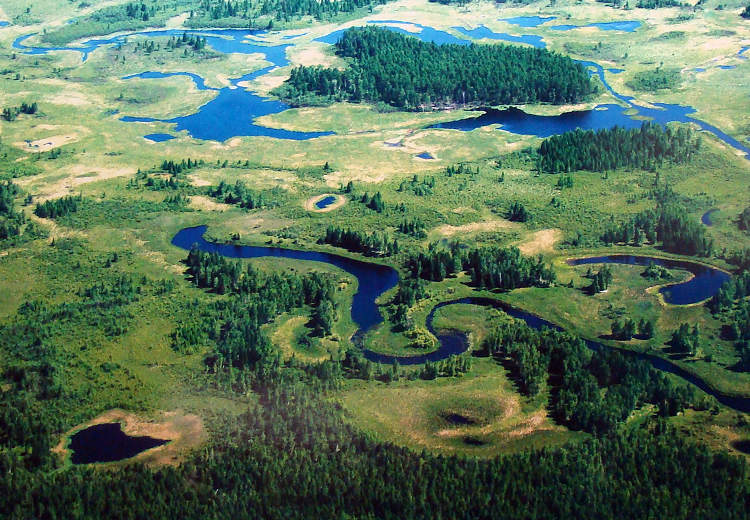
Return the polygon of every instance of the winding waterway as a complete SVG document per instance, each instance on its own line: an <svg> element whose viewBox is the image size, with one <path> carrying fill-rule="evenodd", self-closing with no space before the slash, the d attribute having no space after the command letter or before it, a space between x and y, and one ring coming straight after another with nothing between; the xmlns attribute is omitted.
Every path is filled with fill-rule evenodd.
<svg viewBox="0 0 750 520"><path fill-rule="evenodd" d="M365 333L373 327L383 322L376 300L384 293L394 287L398 281L398 273L391 267L328 253L261 246L244 246L209 242L203 237L207 226L184 228L175 235L171 244L186 250L196 245L201 251L217 253L230 258L281 257L291 259L323 262L341 268L358 279L358 290L352 301L351 318L359 327L354 339L359 345ZM441 360L466 351L469 345L466 335L458 331L435 331L433 324L434 315L437 309L454 304L473 304L498 308L515 318L521 319L532 328L550 327L559 330L564 330L553 323L494 299L488 298L465 298L437 304L428 315L426 322L427 329L436 336L439 342L438 350L418 356L391 356L364 349L364 356L374 362L391 364L396 360L402 365L412 365ZM750 412L750 398L726 396L712 389L705 381L667 360L651 355L621 350L625 354L634 356L647 361L656 368L676 375L695 385L725 405L739 411ZM685 261L674 261L673 267L701 273L706 266ZM633 262L617 262L645 265L651 260L667 263L663 259L644 257L633 257ZM585 340L588 347L594 349L613 348L590 340ZM691 280L670 286L672 291L681 286L696 284L697 273ZM613 255L609 257L598 257L587 259L588 263L601 262L608 258L618 259L622 255ZM709 276L712 285L717 291L720 284L716 285L717 277ZM682 298L682 292L677 292L677 299ZM698 301L694 295L691 302ZM727 277L726 273L715 270Z"/></svg>
<svg viewBox="0 0 750 520"><path fill-rule="evenodd" d="M224 29L220 30L189 30L175 29L134 32L111 37L90 39L65 47L42 47L25 44L34 34L21 35L13 43L13 49L30 54L45 54L52 51L72 51L81 53L82 61L86 61L90 53L102 46L125 43L129 37L137 36L150 38L180 36L184 33L203 36L211 49L223 53L262 54L271 65L246 75L229 80L229 85L219 89L207 87L204 78L189 72L165 73L150 71L128 76L122 79L146 79L182 75L191 77L198 89L218 91L216 97L202 106L193 114L164 119L128 116L120 117L123 122L173 124L175 131L185 130L196 139L222 141L239 136L262 136L280 139L306 140L331 135L332 132L301 132L265 127L253 122L260 116L279 113L291 107L279 101L262 97L241 87L241 83L251 81L289 63L286 52L290 44L273 42L269 37L271 33L261 30ZM693 123L750 158L750 147L712 125L690 116L697 110L690 106L663 103L641 106L630 97L619 94L606 82L605 69L595 62L579 61L593 75L597 76L606 88L622 105L602 104L591 110L564 113L556 116L535 116L517 109L499 110L486 110L482 116L434 125L430 128L458 129L466 131L492 124L498 124L502 130L518 134L545 137L579 128L596 130L616 126L630 128L639 127L644 117L663 125L672 122ZM416 37L425 42L467 45L480 38L527 44L541 48L547 47L545 41L539 35L516 35L495 32L484 26L468 29L456 26L452 28L459 36L424 25L396 20L370 20L361 24L375 24L390 30ZM632 32L641 25L635 20L588 24L599 29ZM549 21L555 17L518 17L504 20L521 27L533 27ZM314 40L331 44L337 42L344 30L339 29ZM571 30L586 26L550 26L555 30ZM304 34L285 35L282 40L297 38ZM736 54L742 59L747 46ZM622 69L606 69L614 75Z"/></svg>

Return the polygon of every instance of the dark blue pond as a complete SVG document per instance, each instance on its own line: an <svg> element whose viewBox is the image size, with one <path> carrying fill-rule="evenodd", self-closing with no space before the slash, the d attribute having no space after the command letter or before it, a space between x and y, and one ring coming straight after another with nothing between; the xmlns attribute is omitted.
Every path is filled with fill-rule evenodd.
<svg viewBox="0 0 750 520"><path fill-rule="evenodd" d="M676 269L685 270L695 275L689 281L663 287L659 291L667 303L678 305L687 305L701 302L713 296L724 283L730 279L730 275L723 271L700 264L686 261L663 259L645 256L623 255L602 256L569 260L569 265L581 265L606 263L611 264L620 264L646 266L651 262L669 269Z"/></svg>
<svg viewBox="0 0 750 520"><path fill-rule="evenodd" d="M713 225L713 221L712 218L715 213L719 211L719 210L714 208L709 210L702 215L701 220L704 225L709 226L709 227Z"/></svg>
<svg viewBox="0 0 750 520"><path fill-rule="evenodd" d="M510 24L515 25L526 28L536 27L545 23L552 20L557 18L554 16L547 17L537 16L520 16L516 17L512 17L508 18L500 19L500 21L504 21Z"/></svg>
<svg viewBox="0 0 750 520"><path fill-rule="evenodd" d="M320 209L324 209L332 204L336 201L336 197L334 196L326 196L326 197L322 199L315 203L316 208Z"/></svg>
<svg viewBox="0 0 750 520"><path fill-rule="evenodd" d="M472 30L457 26L452 28L475 39L489 39L509 42L514 43L521 43L530 45L537 48L545 48L546 45L542 37L535 35L512 35L505 33L497 33L484 26L480 26Z"/></svg>
<svg viewBox="0 0 750 520"><path fill-rule="evenodd" d="M468 131L492 124L499 124L503 130L518 134L545 137L574 130L577 128L595 130L617 126L625 128L638 128L642 123L642 118L647 118L662 125L672 122L694 123L703 130L711 133L727 144L744 153L746 158L750 159L750 147L712 125L689 116L697 111L692 107L674 104L652 103L654 108L641 106L633 102L633 98L615 92L606 80L604 69L596 62L576 60L583 66L588 68L590 75L598 77L606 89L617 99L623 102L626 106L611 104L599 105L593 110L563 113L557 116L540 116L528 114L518 109L512 108L505 110L485 109L482 116L432 125L430 128L447 128Z"/></svg>
<svg viewBox="0 0 750 520"><path fill-rule="evenodd" d="M750 49L750 46L743 46L738 52L737 54L740 58L745 59L747 59L746 55L745 57L744 55L747 50Z"/></svg>
<svg viewBox="0 0 750 520"><path fill-rule="evenodd" d="M617 68L608 68L607 71L613 74L619 74L623 72L624 72L625 69Z"/></svg>
<svg viewBox="0 0 750 520"><path fill-rule="evenodd" d="M335 266L354 276L358 281L358 291L353 298L351 312L352 319L363 332L382 322L383 318L378 309L376 299L384 293L394 287L398 281L398 273L391 267L327 253L260 246L243 246L228 244L219 244L206 241L203 236L206 230L206 225L184 229L177 233L172 241L173 245L188 250L195 244L201 251L216 253L231 258L281 257L296 260L304 260L322 262Z"/></svg>
<svg viewBox="0 0 750 520"><path fill-rule="evenodd" d="M707 69L698 67L693 69L696 72L705 72L705 70Z"/></svg>
<svg viewBox="0 0 750 520"><path fill-rule="evenodd" d="M736 68L736 65L720 65L717 67L723 70L731 70Z"/></svg>
<svg viewBox="0 0 750 520"><path fill-rule="evenodd" d="M618 21L616 22L601 22L582 25L573 25L567 24L552 26L549 28L553 30L566 31L587 27L595 27L604 31L614 31L633 32L642 25L640 21Z"/></svg>
<svg viewBox="0 0 750 520"><path fill-rule="evenodd" d="M416 157L427 160L432 160L436 159L429 153L427 152L423 152L419 154L418 153Z"/></svg>
<svg viewBox="0 0 750 520"><path fill-rule="evenodd" d="M146 139L155 142L164 142L176 138L176 136L170 134L160 133L156 133L152 134L148 134L143 137Z"/></svg>
<svg viewBox="0 0 750 520"><path fill-rule="evenodd" d="M132 437L122 432L120 423L106 423L92 426L78 432L71 437L69 447L73 451L71 459L73 464L85 464L99 462L108 462L121 460L129 458L149 449L165 444L170 441L146 437Z"/></svg>
<svg viewBox="0 0 750 520"><path fill-rule="evenodd" d="M7 21L0 21L0 28L2 28L8 26L9 26L9 22Z"/></svg>

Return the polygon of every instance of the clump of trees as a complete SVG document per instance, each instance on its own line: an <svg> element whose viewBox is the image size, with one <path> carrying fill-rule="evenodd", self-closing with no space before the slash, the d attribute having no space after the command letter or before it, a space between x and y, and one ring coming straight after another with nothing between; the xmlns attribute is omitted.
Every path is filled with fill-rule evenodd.
<svg viewBox="0 0 750 520"><path fill-rule="evenodd" d="M689 127L680 126L675 129L650 122L644 122L639 129L627 129L616 127L594 131L578 129L549 137L542 142L538 150L539 158L536 165L539 171L550 173L571 172L579 170L604 171L627 167L632 168L652 169L663 164L664 161L683 163L689 161L700 146L700 140Z"/></svg>
<svg viewBox="0 0 750 520"><path fill-rule="evenodd" d="M20 236L26 223L26 218L22 212L16 210L15 203L15 198L21 194L21 189L15 184L10 181L4 183L0 183L0 240L5 240Z"/></svg>
<svg viewBox="0 0 750 520"><path fill-rule="evenodd" d="M43 203L36 205L34 212L38 217L55 219L73 213L77 211L81 202L83 199L81 193L77 196L66 196L56 199L46 201Z"/></svg>
<svg viewBox="0 0 750 520"><path fill-rule="evenodd" d="M421 181L417 175L414 175L410 181L404 181L399 185L398 192L403 192L407 190L413 191L415 195L420 196L432 195L435 184L435 177L424 177Z"/></svg>
<svg viewBox="0 0 750 520"><path fill-rule="evenodd" d="M360 199L360 202L370 209L371 209L381 214L385 209L385 204L383 200L380 192L378 191L371 197L366 191Z"/></svg>
<svg viewBox="0 0 750 520"><path fill-rule="evenodd" d="M657 207L653 210L646 210L635 215L628 221L617 224L612 222L601 236L601 241L607 244L619 243L639 245L646 241L651 243L662 242L662 247L667 251L686 255L709 256L713 253L713 242L706 234L705 227L689 216L686 208L669 187L653 190L652 195L657 201Z"/></svg>
<svg viewBox="0 0 750 520"><path fill-rule="evenodd" d="M249 189L243 181L236 181L233 185L222 181L215 187L208 188L208 195L221 201L227 204L238 205L243 208L248 209L254 209L270 207L275 207L279 205L279 200L283 195L283 191L280 187L275 187L269 191L261 191Z"/></svg>
<svg viewBox="0 0 750 520"><path fill-rule="evenodd" d="M673 349L678 352L694 356L698 354L701 345L700 338L700 333L699 326L695 323L692 328L688 323L682 323L677 330L673 332L670 343Z"/></svg>
<svg viewBox="0 0 750 520"><path fill-rule="evenodd" d="M501 359L510 369L522 392L528 395L537 395L547 384L554 385L549 404L551 414L562 423L573 429L602 434L612 431L629 416L632 411L646 403L657 404L661 415L672 416L691 405L695 398L692 390L686 385L675 385L669 378L646 362L613 350L589 350L581 339L567 333L549 329L535 330L518 321L497 326L483 344L488 353Z"/></svg>
<svg viewBox="0 0 750 520"><path fill-rule="evenodd" d="M565 56L543 49L504 45L436 45L378 27L348 28L336 45L336 54L349 59L350 65L346 70L317 66L293 68L288 79L275 93L292 104L306 104L316 100L384 103L401 109L412 110L461 104L478 106L546 102L559 104L577 102L590 95L594 89L585 68Z"/></svg>
<svg viewBox="0 0 750 520"><path fill-rule="evenodd" d="M335 226L329 226L326 230L326 234L319 242L344 248L350 251L362 253L367 256L390 256L399 252L399 247L397 239L391 239L388 233L375 231L371 233L367 233L347 228L343 228Z"/></svg>
<svg viewBox="0 0 750 520"><path fill-rule="evenodd" d="M635 90L653 92L666 89L673 89L677 87L681 84L681 74L679 68L665 68L661 66L655 69L642 71L638 72L634 75L632 80L628 82L628 86Z"/></svg>
<svg viewBox="0 0 750 520"><path fill-rule="evenodd" d="M20 106L14 107L5 107L2 112L2 118L9 122L14 121L20 113L32 115L38 112L38 107L37 102L28 103L24 101Z"/></svg>
<svg viewBox="0 0 750 520"><path fill-rule="evenodd" d="M750 19L750 4L746 6L742 12L741 10L740 16L745 19Z"/></svg>
<svg viewBox="0 0 750 520"><path fill-rule="evenodd" d="M507 219L511 221L518 222L527 222L531 217L530 212L525 208L523 204L515 200L511 205L507 213Z"/></svg>
<svg viewBox="0 0 750 520"><path fill-rule="evenodd" d="M467 251L459 243L451 243L447 247L432 243L427 252L421 252L408 258L407 265L412 277L435 281L440 281L463 270L469 274L472 284L481 289L492 289L511 290L516 288L533 286L548 287L557 279L552 267L545 265L541 257L531 258L523 256L518 248L512 247L507 248L487 247L477 248Z"/></svg>
<svg viewBox="0 0 750 520"><path fill-rule="evenodd" d="M591 281L588 291L592 294L596 294L607 291L612 281L612 273L610 267L605 264L601 268L596 274L589 274Z"/></svg>
<svg viewBox="0 0 750 520"><path fill-rule="evenodd" d="M750 233L750 207L746 207L739 216L737 224L740 229Z"/></svg>
<svg viewBox="0 0 750 520"><path fill-rule="evenodd" d="M402 220L397 227L398 232L411 236L417 239L424 239L427 235L424 223L417 217L412 218L407 218Z"/></svg>

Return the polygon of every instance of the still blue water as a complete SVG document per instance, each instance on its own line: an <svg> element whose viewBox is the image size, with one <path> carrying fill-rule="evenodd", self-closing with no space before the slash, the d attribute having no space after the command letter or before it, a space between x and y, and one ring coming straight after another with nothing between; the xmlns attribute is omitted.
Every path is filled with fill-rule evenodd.
<svg viewBox="0 0 750 520"><path fill-rule="evenodd" d="M243 246L228 244L219 244L206 241L203 236L206 230L206 225L184 229L177 233L172 241L173 245L188 250L195 244L202 251L219 254L226 257L233 258L281 257L290 259L323 262L342 269L356 278L358 282L358 290L353 298L351 310L351 319L364 331L384 321L375 300L381 295L395 286L398 281L398 273L391 267L327 253L260 246Z"/></svg>
<svg viewBox="0 0 750 520"><path fill-rule="evenodd" d="M149 449L165 444L170 441L146 437L132 437L122 432L120 423L105 423L94 425L78 432L71 437L69 447L73 451L71 459L73 464L83 464L99 462L108 462L121 460L129 458Z"/></svg>
<svg viewBox="0 0 750 520"><path fill-rule="evenodd" d="M336 197L334 196L326 196L326 197L322 199L315 203L315 207L319 209L324 209L332 204L336 201Z"/></svg>
<svg viewBox="0 0 750 520"><path fill-rule="evenodd" d="M708 226L712 226L714 225L713 218L712 218L714 214L715 213L719 211L718 209L714 208L715 209L710 209L704 213L701 217L701 221L704 225Z"/></svg>
<svg viewBox="0 0 750 520"><path fill-rule="evenodd" d="M515 25L526 28L536 27L545 23L552 20L557 18L554 16L545 17L541 16L519 16L517 17L513 17L501 19L499 20Z"/></svg>
<svg viewBox="0 0 750 520"><path fill-rule="evenodd" d="M162 142L174 139L177 137L170 134L160 133L155 133L151 134L144 135L145 139L155 142Z"/></svg>
<svg viewBox="0 0 750 520"><path fill-rule="evenodd" d="M552 26L549 29L561 31L567 31L587 27L595 27L604 31L614 31L633 32L642 25L640 21L618 21L616 22L600 22L583 25L573 25L567 24Z"/></svg>
<svg viewBox="0 0 750 520"><path fill-rule="evenodd" d="M694 275L690 280L680 283L663 287L658 289L667 303L678 305L686 305L698 303L712 297L724 283L730 279L730 275L723 271L711 267L696 263L678 260L663 259L646 256L624 255L610 255L577 259L568 261L569 265L582 265L608 263L645 266L652 262L657 265L663 266L669 269L679 269L688 271Z"/></svg>

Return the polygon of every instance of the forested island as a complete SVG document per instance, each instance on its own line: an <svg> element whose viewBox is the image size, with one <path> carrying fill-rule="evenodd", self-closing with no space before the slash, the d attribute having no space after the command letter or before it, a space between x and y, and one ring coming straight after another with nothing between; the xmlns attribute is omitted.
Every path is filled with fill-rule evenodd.
<svg viewBox="0 0 750 520"><path fill-rule="evenodd" d="M348 29L336 44L336 54L349 60L346 70L316 66L303 66L292 69L289 79L274 92L293 106L340 101L384 103L403 110L416 110L457 106L479 106L544 102L558 104L579 102L594 92L595 88L585 68L567 57L544 49L505 45L461 45L428 43L381 28L369 27Z"/></svg>

